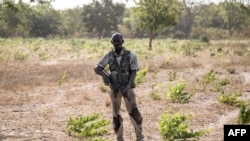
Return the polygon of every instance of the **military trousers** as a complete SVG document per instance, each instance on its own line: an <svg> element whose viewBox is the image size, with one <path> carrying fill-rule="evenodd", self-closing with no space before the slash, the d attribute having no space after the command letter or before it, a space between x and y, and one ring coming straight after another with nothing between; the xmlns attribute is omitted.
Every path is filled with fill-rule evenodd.
<svg viewBox="0 0 250 141"><path fill-rule="evenodd" d="M112 90L111 88L111 92L110 94L113 111L113 125L114 131L116 135L117 139L117 141L124 141L123 136L123 123L122 125L123 119L120 114L120 110L122 98L124 99L125 105L130 118L130 120L135 130L136 140L137 141L143 141L144 135L143 137L142 130L142 122L143 120L141 115L137 107L135 94L133 89L129 89L126 93L122 94L120 91Z"/></svg>

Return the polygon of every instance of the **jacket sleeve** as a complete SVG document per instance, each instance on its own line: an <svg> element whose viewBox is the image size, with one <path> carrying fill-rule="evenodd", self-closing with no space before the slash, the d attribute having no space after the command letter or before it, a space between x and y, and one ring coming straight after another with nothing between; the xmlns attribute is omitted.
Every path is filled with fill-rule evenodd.
<svg viewBox="0 0 250 141"><path fill-rule="evenodd" d="M137 71L139 70L139 64L138 63L136 54L132 52L130 52L130 68L132 72L134 70Z"/></svg>

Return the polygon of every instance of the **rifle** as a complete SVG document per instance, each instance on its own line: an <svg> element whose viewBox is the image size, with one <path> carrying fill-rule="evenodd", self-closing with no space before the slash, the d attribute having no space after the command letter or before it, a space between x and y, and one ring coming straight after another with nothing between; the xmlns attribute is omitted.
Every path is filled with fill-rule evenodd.
<svg viewBox="0 0 250 141"><path fill-rule="evenodd" d="M102 72L109 78L111 84L111 88L115 88L119 90L120 90L120 91L124 97L126 97L130 102L130 99L127 95L127 91L123 93L123 90L126 88L118 83L120 82L117 82L116 78L112 75L108 73L108 72L103 69L102 68Z"/></svg>

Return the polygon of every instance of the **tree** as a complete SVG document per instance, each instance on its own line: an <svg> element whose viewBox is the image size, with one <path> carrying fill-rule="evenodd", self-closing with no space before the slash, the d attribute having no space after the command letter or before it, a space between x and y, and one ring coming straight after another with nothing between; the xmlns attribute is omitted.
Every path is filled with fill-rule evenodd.
<svg viewBox="0 0 250 141"><path fill-rule="evenodd" d="M15 0L0 0L0 8L2 8L7 9L5 8L12 10L12 11L16 12L18 9L15 4L14 1Z"/></svg>
<svg viewBox="0 0 250 141"><path fill-rule="evenodd" d="M24 3L20 0L17 4L16 2L15 4L13 0L4 0L3 3L0 3L0 36L3 37L14 37L18 36L25 37L46 37L50 35L54 35L59 33L60 19L59 13L53 9L51 5L48 3L42 3L44 4L38 3L38 5L34 7L31 7L28 3Z"/></svg>
<svg viewBox="0 0 250 141"><path fill-rule="evenodd" d="M59 33L59 29L61 25L60 20L61 22L59 14L56 10L54 10L50 4L41 4L36 6L34 12L29 18L30 19L29 26L31 28L30 33L31 36L34 37L46 37L50 35L55 35Z"/></svg>
<svg viewBox="0 0 250 141"><path fill-rule="evenodd" d="M0 3L0 32L1 30L0 35L2 37L10 37L19 36L23 36L27 35L28 32L27 31L25 28L27 11L31 12L29 5L25 4L15 4L14 1L8 1L6 0L2 2L4 3Z"/></svg>
<svg viewBox="0 0 250 141"><path fill-rule="evenodd" d="M149 31L149 50L153 49L152 48L152 41L154 32L158 32L164 28L165 27L172 26L176 24L176 20L179 15L178 2L177 0L141 0L138 2L135 1L138 6L134 8L134 13L140 20L139 27L140 27Z"/></svg>
<svg viewBox="0 0 250 141"><path fill-rule="evenodd" d="M192 32L191 37L195 38L199 38L203 35L209 36L209 38L214 39L223 38L221 37L226 37L226 35L223 31L225 30L223 30L225 23L223 20L221 15L222 11L219 5L217 4L211 3L209 4L200 4L194 7L193 6L192 13L193 13L195 17L194 19Z"/></svg>
<svg viewBox="0 0 250 141"><path fill-rule="evenodd" d="M123 14L125 10L125 5L123 4L113 4L112 0L102 0L98 1L96 0L92 0L94 1L90 4L83 7L84 9L82 14L83 16L83 20L84 24L88 31L88 32L92 32L98 35L99 40L106 32L110 32L112 30L116 30L118 29L117 25L122 22Z"/></svg>
<svg viewBox="0 0 250 141"><path fill-rule="evenodd" d="M133 8L133 7L131 8L127 8L125 12L122 24L119 28L119 29L123 30L123 34L128 34L125 36L132 38L140 38L145 37L143 36L147 34L148 33L138 27L138 23L140 22L139 18L134 14L132 14Z"/></svg>
<svg viewBox="0 0 250 141"><path fill-rule="evenodd" d="M180 23L184 23L182 25L183 32L185 33L185 37L188 38L190 37L190 33L191 33L194 20L195 16L193 12L192 14L192 8L196 5L202 4L200 0L196 1L198 0L182 0L183 4L183 8L182 13L183 11L183 15L180 19Z"/></svg>
<svg viewBox="0 0 250 141"><path fill-rule="evenodd" d="M63 25L62 29L63 35L68 36L68 35L73 36L79 37L82 36L85 31L85 28L82 21L82 14L83 8L78 7L76 8L64 10L60 12L62 23L62 27Z"/></svg>
<svg viewBox="0 0 250 141"><path fill-rule="evenodd" d="M222 16L223 16L224 21L226 24L225 26L231 36L235 31L239 31L239 32L245 29L245 27L249 24L248 20L249 20L250 13L249 6L246 2L250 3L248 2L250 1L241 1L229 0L224 1L226 2L221 3L221 5L224 9L225 12L224 12Z"/></svg>
<svg viewBox="0 0 250 141"><path fill-rule="evenodd" d="M15 0L0 0L0 4L2 4L9 9L16 12L18 11L18 9L15 4L15 2L14 4ZM32 2L36 2L42 4L50 3L51 2L55 0L30 0L30 4ZM18 0L18 3L21 4L23 3L23 0Z"/></svg>

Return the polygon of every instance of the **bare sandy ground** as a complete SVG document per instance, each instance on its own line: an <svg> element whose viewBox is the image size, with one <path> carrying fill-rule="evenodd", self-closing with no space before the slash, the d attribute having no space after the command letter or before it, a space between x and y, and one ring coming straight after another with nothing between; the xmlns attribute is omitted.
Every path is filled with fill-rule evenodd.
<svg viewBox="0 0 250 141"><path fill-rule="evenodd" d="M0 141L76 141L80 139L70 136L65 132L68 116L72 116L87 115L93 113L103 113L104 117L111 120L111 110L110 101L108 93L101 92L100 87L103 86L102 79L94 74L93 67L97 60L78 59L76 60L72 59L56 60L44 61L29 61L23 62L13 61L1 62L0 71ZM196 140L205 141L223 141L223 124L235 124L239 112L239 108L222 104L218 100L219 93L212 85L201 91L201 80L203 75L212 67L220 77L227 77L230 81L230 85L225 88L233 92L241 92L241 98L248 101L250 100L250 68L249 64L241 64L242 59L233 62L230 57L226 58L207 60L201 57L180 57L176 56L165 68L156 57L149 62L141 61L140 63L142 67L149 63L149 66L156 68L157 72L150 71L146 77L147 82L140 85L135 89L137 96L138 105L144 119L143 126L143 130L145 137L145 141L160 141L161 139L158 127L158 122L161 115L164 111L177 112L194 115L190 123L190 129L195 130L210 128L212 133ZM184 104L172 103L166 99L166 92L170 83L168 75L170 71L177 71L176 81L181 80L188 82L187 87L187 91L192 90L196 90L195 94L188 103ZM124 119L124 136L127 141L134 141L135 137L132 125L129 120L126 110L123 102L122 107L122 115ZM149 95L153 87L158 83L163 83L162 93L160 93L161 100L152 100ZM230 74L223 68L217 65L224 60L230 60L232 67L236 68L236 73ZM110 123L109 128L111 129L106 137L111 140L116 140ZM58 82L65 71L67 80L60 86Z"/></svg>

